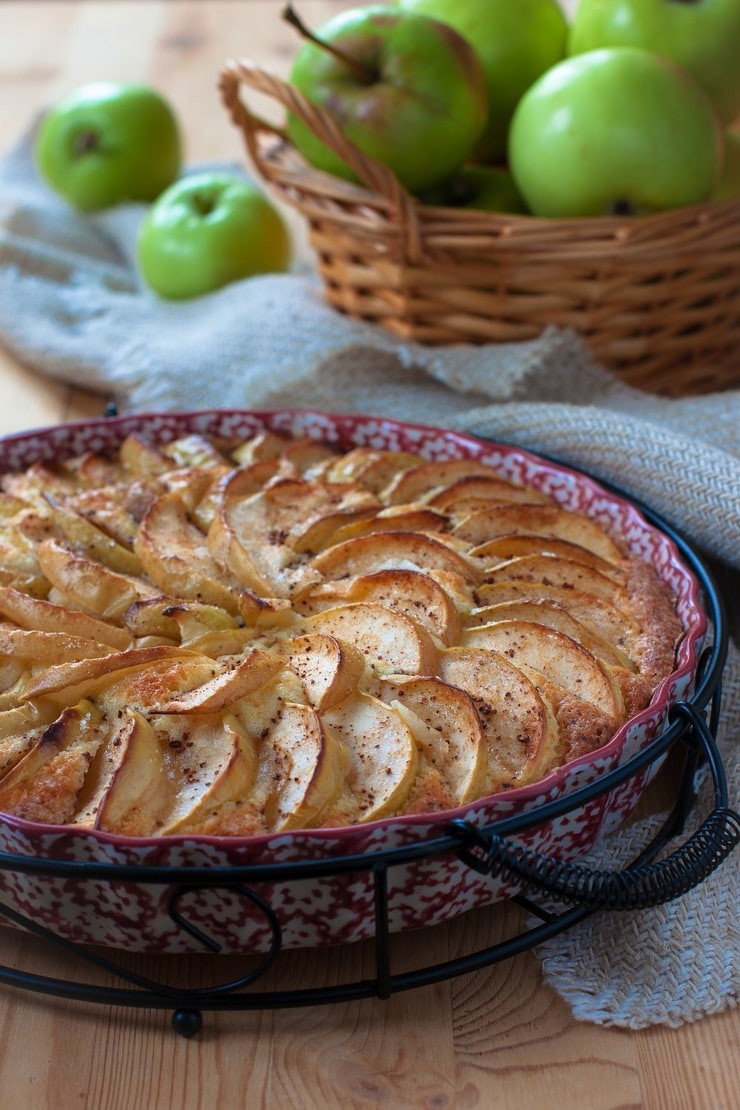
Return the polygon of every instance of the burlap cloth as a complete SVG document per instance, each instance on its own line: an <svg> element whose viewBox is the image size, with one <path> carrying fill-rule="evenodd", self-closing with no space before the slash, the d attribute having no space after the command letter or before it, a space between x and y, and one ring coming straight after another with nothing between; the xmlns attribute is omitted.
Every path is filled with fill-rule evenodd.
<svg viewBox="0 0 740 1110"><path fill-rule="evenodd" d="M132 263L133 242L143 209L130 205L96 217L78 217L39 184L31 164L28 136L0 162L0 341L19 361L50 377L96 390L126 410L293 406L373 413L465 430L542 452L614 483L658 511L713 560L733 610L740 575L740 390L670 402L625 386L591 360L579 339L568 331L548 330L536 341L513 345L432 349L396 340L377 328L346 319L327 307L311 270L238 283L194 301L162 304L141 286ZM734 1005L740 993L740 851L735 851L709 879L680 900L644 912L596 913L577 928L538 949L547 982L567 1000L579 1019L637 1028L654 1023L676 1025ZM729 777L732 807L740 808L740 657L733 643L726 672L719 742ZM661 821L660 814L610 836L592 860L609 865L626 865ZM693 828L712 805L705 784L691 820Z"/></svg>

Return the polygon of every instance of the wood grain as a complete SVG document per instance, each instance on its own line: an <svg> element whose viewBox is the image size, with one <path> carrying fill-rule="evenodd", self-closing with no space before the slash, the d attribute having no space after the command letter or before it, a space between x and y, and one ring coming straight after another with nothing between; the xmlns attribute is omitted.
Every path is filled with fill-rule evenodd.
<svg viewBox="0 0 740 1110"><path fill-rule="evenodd" d="M531 952L482 971L392 997L273 1012L206 1013L200 1036L186 1042L171 1030L169 1013L54 999L0 986L0 1087L3 1105L30 1110L131 1110L204 1110L249 1107L360 1110L376 1107L475 1110L566 1107L570 1110L735 1110L740 1104L740 1011L734 1010L679 1029L660 1027L634 1032L576 1022L567 1006L542 981L539 962ZM5 2L0 5L0 151L10 147L38 111L81 81L99 77L148 80L166 92L181 111L189 161L242 160L238 136L223 114L216 92L216 75L226 57L248 55L285 74L296 45L292 31L279 19L283 0L77 0ZM106 399L47 381L0 350L0 433L102 413ZM423 967L493 943L516 930L523 912L512 904L472 912L446 926L392 940L398 967ZM347 948L282 954L259 987L297 988L372 976L372 945ZM118 981L17 931L0 927L0 963L45 974L119 986ZM233 958L161 959L123 953L122 966L184 987L241 974L242 962ZM314 27L348 4L339 0L301 0L301 12Z"/></svg>

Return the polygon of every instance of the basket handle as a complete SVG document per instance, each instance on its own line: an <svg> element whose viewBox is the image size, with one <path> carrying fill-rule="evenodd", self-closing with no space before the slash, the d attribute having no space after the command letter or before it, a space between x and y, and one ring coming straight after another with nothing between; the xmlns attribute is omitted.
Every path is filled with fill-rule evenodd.
<svg viewBox="0 0 740 1110"><path fill-rule="evenodd" d="M348 165L365 188L376 195L371 201L380 197L385 201L389 212L394 213L406 237L409 253L413 259L421 257L421 239L416 202L390 169L363 152L344 135L330 114L310 101L297 89L274 74L248 59L231 59L224 64L219 77L219 89L222 101L234 124L242 131L250 157L269 181L271 175L258 140L258 134L267 132L286 141L285 131L266 122L250 110L240 95L242 85L276 100L309 127L317 137Z"/></svg>
<svg viewBox="0 0 740 1110"><path fill-rule="evenodd" d="M492 875L507 873L515 876L529 886L556 899L592 909L625 910L644 909L674 900L698 885L716 869L740 842L740 815L727 806L725 776L711 733L703 718L685 702L675 706L688 716L706 754L715 789L715 807L698 829L668 856L654 863L633 866L621 871L592 868L582 864L565 862L539 853L491 832L487 832L464 821L454 821L449 831L463 842L457 856L480 873Z"/></svg>

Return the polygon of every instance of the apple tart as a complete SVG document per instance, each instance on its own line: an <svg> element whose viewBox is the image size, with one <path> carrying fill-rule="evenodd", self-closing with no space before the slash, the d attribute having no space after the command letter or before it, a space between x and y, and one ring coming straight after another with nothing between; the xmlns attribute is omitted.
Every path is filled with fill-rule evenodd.
<svg viewBox="0 0 740 1110"><path fill-rule="evenodd" d="M438 812L541 779L556 767L597 749L650 700L658 684L673 670L681 628L670 591L655 571L591 518L564 508L544 493L508 480L473 458L431 461L401 450L335 446L265 431L239 442L188 434L161 447L132 433L112 458L90 452L56 464L40 462L3 476L0 497L0 811L39 823L76 826L139 838L179 833L241 836L304 828L344 826L397 815Z"/></svg>

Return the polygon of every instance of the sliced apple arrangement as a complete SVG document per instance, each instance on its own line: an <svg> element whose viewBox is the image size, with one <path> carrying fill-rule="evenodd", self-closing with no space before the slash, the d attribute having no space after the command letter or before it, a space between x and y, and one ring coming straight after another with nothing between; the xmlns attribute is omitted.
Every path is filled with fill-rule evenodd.
<svg viewBox="0 0 740 1110"><path fill-rule="evenodd" d="M342 134L363 152L390 168L403 186L424 203L560 218L647 214L715 199L740 197L732 126L740 118L740 76L736 50L740 37L740 1L731 0L581 0L570 22L556 0L398 0L390 5L369 4L343 11L313 33L289 6L288 17L308 40L299 48L290 75L291 84L332 119ZM290 116L286 130L295 147L312 166L354 180L355 172L315 135L308 121Z"/></svg>
<svg viewBox="0 0 740 1110"><path fill-rule="evenodd" d="M485 796L539 780L557 766L600 747L649 700L658 683L673 670L680 627L672 596L651 565L628 552L592 519L564 508L539 491L510 482L475 460L430 461L406 452L357 445L349 450L266 431L240 442L189 434L161 447L130 434L112 459L89 452L58 465L38 463L2 478L0 542L0 811L36 822L79 826L132 837L193 833L240 836L303 828L344 826L399 815L446 811Z"/></svg>

